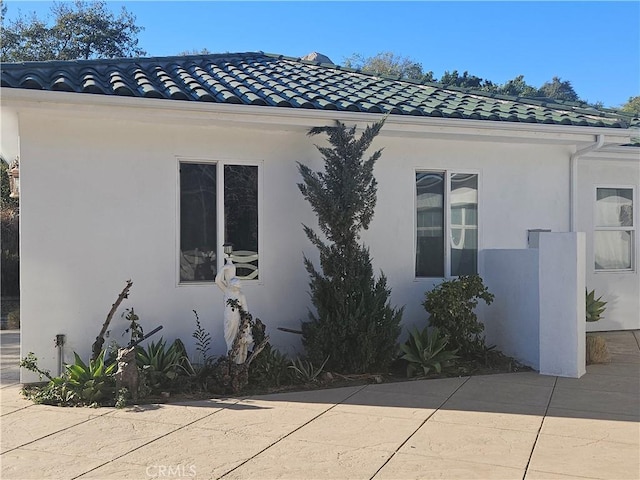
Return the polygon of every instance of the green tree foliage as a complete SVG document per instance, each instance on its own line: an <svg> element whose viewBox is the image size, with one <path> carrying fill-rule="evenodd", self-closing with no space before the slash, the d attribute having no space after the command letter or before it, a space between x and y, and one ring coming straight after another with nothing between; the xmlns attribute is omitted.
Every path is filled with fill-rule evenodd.
<svg viewBox="0 0 640 480"><path fill-rule="evenodd" d="M523 75L518 75L513 79L508 81L504 84L499 87L498 92L502 94L507 95L519 97L533 97L537 95L538 89L526 83Z"/></svg>
<svg viewBox="0 0 640 480"><path fill-rule="evenodd" d="M144 29L135 23L135 17L123 7L118 17L108 9L106 1L95 1L87 2L79 0L73 3L54 3L51 9L54 23L38 18L34 12L27 16L21 14L13 21L5 22L6 12L6 5L2 5L2 28L0 32L0 61L5 62L59 60L132 57L146 55L145 51L139 48L137 34Z"/></svg>
<svg viewBox="0 0 640 480"><path fill-rule="evenodd" d="M304 262L311 279L310 283L311 297L317 313L309 312L309 321L302 324L303 340L310 361L319 366L328 358L326 369L347 373L362 373L386 369L396 354L396 345L403 309L392 308L388 302L390 293L383 272L377 280L374 275L368 248L359 243L360 231L368 228L373 216L376 202L377 184L373 174L374 163L380 158L382 151L377 149L367 160L363 156L382 127L383 121L367 127L358 139L355 135L355 126L350 128L337 121L335 126L312 128L308 135L327 134L331 147L317 147L325 161L325 172L317 172L302 164L297 164L304 183L298 184L300 191L318 217L319 227L326 241L304 224L305 234L319 250L321 271L316 270L312 262L305 255Z"/></svg>
<svg viewBox="0 0 640 480"><path fill-rule="evenodd" d="M518 97L545 97L554 99L580 102L581 100L573 88L570 81L563 81L557 76L546 82L539 88L526 83L523 75L519 75L501 85L474 75L470 75L467 71L460 74L457 70L447 71L439 78L435 78L433 72L424 72L422 65L411 58L395 54L391 52L382 52L372 57L365 57L356 53L345 59L343 65L347 67L357 69L370 74L397 77L401 79L424 82L436 82L448 86L472 89Z"/></svg>
<svg viewBox="0 0 640 480"><path fill-rule="evenodd" d="M559 100L574 101L579 101L580 99L572 86L570 81L562 81L560 77L554 76L551 81L544 83L538 91L538 96L551 98Z"/></svg>
<svg viewBox="0 0 640 480"><path fill-rule="evenodd" d="M448 86L453 86L457 87L475 89L489 91L495 91L496 89L492 82L483 79L473 75L469 75L466 70L461 76L456 69L452 72L445 71L445 72L438 82Z"/></svg>
<svg viewBox="0 0 640 480"><path fill-rule="evenodd" d="M358 69L358 70L380 76L397 77L403 79L417 81L433 81L433 72L424 72L421 64L412 60L407 57L400 56L390 52L381 52L372 57L366 57L356 53L345 59L343 65L348 68Z"/></svg>
<svg viewBox="0 0 640 480"><path fill-rule="evenodd" d="M628 101L622 106L621 110L632 114L636 116L640 116L640 96L636 96L634 97L630 97Z"/></svg>

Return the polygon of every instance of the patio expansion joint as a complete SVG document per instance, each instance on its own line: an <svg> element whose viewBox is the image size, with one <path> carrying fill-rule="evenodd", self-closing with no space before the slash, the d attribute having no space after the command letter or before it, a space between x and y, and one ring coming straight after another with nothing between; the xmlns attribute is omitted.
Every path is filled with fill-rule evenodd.
<svg viewBox="0 0 640 480"><path fill-rule="evenodd" d="M366 388L369 385L364 385L339 402L336 403L312 418L306 422L270 444L255 454L243 461L239 464L216 478L216 480L219 480L241 467L267 450L296 432L333 409L337 406L342 404L346 401Z"/></svg>
<svg viewBox="0 0 640 480"><path fill-rule="evenodd" d="M537 444L545 421L548 413L555 390L557 385L558 378L556 375L554 382L553 387L546 406L542 421L536 433L536 436L531 449L527 463L524 470L523 479L521 480L525 480L527 475L530 464Z"/></svg>
<svg viewBox="0 0 640 480"><path fill-rule="evenodd" d="M469 376L466 380L459 385L429 416L422 422L420 424L395 450L387 459L376 471L370 478L370 480L373 480L378 474L392 459L398 452L432 417L435 413L439 411L442 406L454 396L456 392L457 392L473 377Z"/></svg>
<svg viewBox="0 0 640 480"><path fill-rule="evenodd" d="M0 414L0 417L4 417L8 415L15 414L13 413L21 412L26 409L31 407L34 405L26 405L22 407L16 407L17 409L12 411ZM4 407L9 407L5 405Z"/></svg>
<svg viewBox="0 0 640 480"><path fill-rule="evenodd" d="M582 475L578 475L574 473L573 472L569 478L569 476L566 478L572 479L576 479L595 480L599 480L601 479L596 479L593 477L586 477ZM556 472L537 469L536 468L535 472L543 473L544 474L548 474L553 478L561 478L556 476L560 475ZM563 477L565 477L565 475L559 474Z"/></svg>
<svg viewBox="0 0 640 480"><path fill-rule="evenodd" d="M222 407L217 409L209 414L185 424L177 427L159 437L151 439L151 440L130 450L107 461L95 467L83 472L76 476L71 478L71 480L75 480L84 475L107 465L131 453L155 442L158 440L190 426L225 409ZM108 412L103 415L107 415L112 412ZM236 403L240 401L242 399L238 399Z"/></svg>
<svg viewBox="0 0 640 480"><path fill-rule="evenodd" d="M92 421L103 416L108 414L110 412L106 412L101 414L97 414L95 417L89 418L61 429L55 431L32 440L25 443L12 448L0 453L0 456L18 449L26 447L40 440L81 425ZM21 411L33 406L35 405L30 405L16 411ZM5 415L9 415L16 412L10 412ZM72 408L70 407L58 407L61 408Z"/></svg>

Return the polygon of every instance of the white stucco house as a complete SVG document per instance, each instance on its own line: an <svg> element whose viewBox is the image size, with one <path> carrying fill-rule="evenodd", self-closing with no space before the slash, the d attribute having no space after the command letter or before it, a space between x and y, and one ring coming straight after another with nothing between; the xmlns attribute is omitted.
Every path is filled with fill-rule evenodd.
<svg viewBox="0 0 640 480"><path fill-rule="evenodd" d="M321 170L324 164L314 145L325 139L307 137L308 128L338 121L362 127L389 114L373 148L385 148L374 170L378 183L378 204L371 228L362 235L376 266L387 275L394 306L405 305L404 325L425 325L424 293L447 277L478 272L497 299L479 312L490 343L540 371L577 376L584 372L584 329L619 330L640 328L638 197L640 181L640 148L632 146L637 119L554 100L514 98L373 76L334 65L259 53L5 64L1 73L2 157L20 160L22 354L34 352L44 367L56 371L55 335L66 334L65 360L71 360L73 350L86 358L104 317L128 278L135 283L122 308L134 307L147 331L163 324L162 336L191 345L195 310L214 337L214 350L223 354L222 295L212 280L222 261L225 241L246 255L243 286L251 312L264 321L277 347L301 353L299 338L276 327L298 328L311 308L302 257L316 255L300 224L316 225L314 213L299 193L297 161ZM584 288L593 289L608 302L604 321L584 325ZM110 339L124 343L125 320L118 315L112 322ZM22 372L24 382L35 380L29 372Z"/></svg>

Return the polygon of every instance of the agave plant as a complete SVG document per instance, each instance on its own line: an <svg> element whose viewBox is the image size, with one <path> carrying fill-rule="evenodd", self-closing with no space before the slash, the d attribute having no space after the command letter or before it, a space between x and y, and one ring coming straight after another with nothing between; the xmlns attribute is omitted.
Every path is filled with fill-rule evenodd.
<svg viewBox="0 0 640 480"><path fill-rule="evenodd" d="M90 360L89 364L85 364L78 354L74 352L75 360L74 364L65 365L66 370L63 379L58 382L64 386L67 391L73 392L76 397L82 402L89 404L98 404L106 398L114 395L115 389L115 383L114 376L116 367L116 363L105 364L105 350L94 360Z"/></svg>
<svg viewBox="0 0 640 480"><path fill-rule="evenodd" d="M182 372L191 374L184 346L180 340L176 340L171 346L167 348L165 339L161 338L157 343L151 342L146 349L140 347L137 351L136 356L137 363L147 377L153 390L166 386Z"/></svg>
<svg viewBox="0 0 640 480"><path fill-rule="evenodd" d="M311 361L298 358L292 361L289 367L293 372L295 378L302 383L313 383L317 382L318 378L323 371L326 364L330 357L327 357L320 367L315 367Z"/></svg>
<svg viewBox="0 0 640 480"><path fill-rule="evenodd" d="M400 358L409 362L407 369L407 376L411 377L421 373L424 375L428 374L432 369L438 373L453 360L459 358L456 354L458 350L446 350L448 340L447 336L441 334L438 328L432 328L431 334L426 326L421 332L416 328L410 333L409 338L406 343L400 346L403 354Z"/></svg>
<svg viewBox="0 0 640 480"><path fill-rule="evenodd" d="M20 366L47 378L49 382L43 386L34 386L23 390L26 396L37 403L56 405L92 405L111 404L115 391L115 381L114 376L117 364L106 362L106 350L102 350L96 359L91 361L87 364L74 351L75 363L65 365L65 372L59 377L52 377L49 371L40 369L37 364L37 359L31 351L21 362Z"/></svg>
<svg viewBox="0 0 640 480"><path fill-rule="evenodd" d="M595 289L590 292L586 292L586 322L593 322L598 321L602 318L602 314L605 312L607 302L601 300L602 296L596 299L595 296Z"/></svg>

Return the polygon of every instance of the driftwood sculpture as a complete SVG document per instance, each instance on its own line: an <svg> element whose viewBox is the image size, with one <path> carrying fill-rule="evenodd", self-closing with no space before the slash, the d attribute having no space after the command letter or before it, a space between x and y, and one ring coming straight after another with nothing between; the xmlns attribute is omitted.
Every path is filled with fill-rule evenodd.
<svg viewBox="0 0 640 480"><path fill-rule="evenodd" d="M112 306L102 327L92 346L92 353L91 360L94 361L98 358L102 350L105 340L105 335L113 316L124 299L128 298L129 291L133 283L131 280L127 280L126 284L116 301Z"/></svg>
<svg viewBox="0 0 640 480"><path fill-rule="evenodd" d="M121 388L126 388L135 402L138 398L139 386L139 374L136 362L136 347L129 347L127 348L119 348L117 356L117 363L118 369L115 375L116 387L116 391L120 392Z"/></svg>
<svg viewBox="0 0 640 480"><path fill-rule="evenodd" d="M130 342L128 346L123 348L118 348L117 359L117 363L118 369L114 376L116 383L116 391L119 392L121 388L126 388L135 402L138 398L139 390L139 372L136 360L136 347L145 340L159 331L164 327L162 325L157 327L147 334L135 341Z"/></svg>

